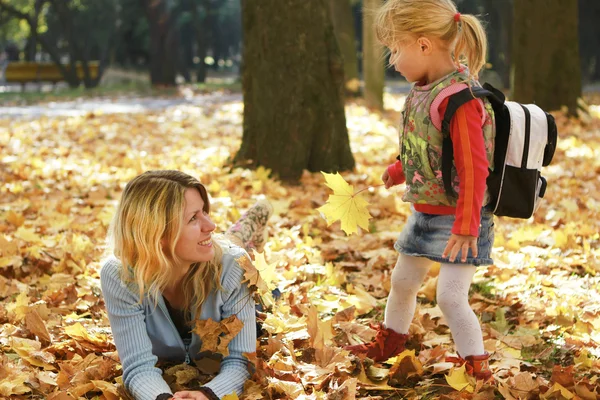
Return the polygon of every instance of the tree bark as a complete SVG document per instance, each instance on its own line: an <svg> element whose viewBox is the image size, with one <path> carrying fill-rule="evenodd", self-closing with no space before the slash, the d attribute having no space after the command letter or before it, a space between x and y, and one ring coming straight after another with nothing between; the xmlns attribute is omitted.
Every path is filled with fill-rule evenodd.
<svg viewBox="0 0 600 400"><path fill-rule="evenodd" d="M34 25L30 27L30 34L27 40L25 48L25 60L27 61L36 62L37 46L37 37L39 16L45 1L43 0L36 0L34 6L34 13L33 17L31 21Z"/></svg>
<svg viewBox="0 0 600 400"><path fill-rule="evenodd" d="M335 33L344 62L345 84L346 94L357 97L360 93L360 83L358 71L358 66L356 38L354 19L350 0L329 0L331 15Z"/></svg>
<svg viewBox="0 0 600 400"><path fill-rule="evenodd" d="M598 16L600 16L600 2L597 0L579 0L579 29L581 49L580 47L582 76L585 83L591 83L600 80L600 26L598 23Z"/></svg>
<svg viewBox="0 0 600 400"><path fill-rule="evenodd" d="M260 0L242 0L242 22L244 34L242 81L244 104L244 113L242 145L234 160L234 165L254 168L260 166L271 169L274 174L284 181L296 181L301 177L303 170L331 172L354 169L354 161L350 148L344 110L343 85L343 65L328 12L326 0Z"/></svg>
<svg viewBox="0 0 600 400"><path fill-rule="evenodd" d="M534 103L546 110L556 110L564 106L568 107L570 114L575 115L577 108L577 100L581 95L581 76L578 37L578 0L514 0L514 31L512 77L511 87L513 100L525 103Z"/></svg>
<svg viewBox="0 0 600 400"><path fill-rule="evenodd" d="M178 60L178 54L176 32L172 17L165 0L141 0L147 17L150 33L150 62L151 84L156 85L175 86Z"/></svg>
<svg viewBox="0 0 600 400"><path fill-rule="evenodd" d="M207 48L208 38L210 34L210 20L209 16L212 11L211 7L211 3L209 0L205 0L200 3L204 10L204 17L201 17L196 2L192 2L191 9L192 20L194 25L197 50L197 55L199 59L198 65L196 68L196 82L201 83L205 82L207 73L206 65L204 60L205 60L207 53Z"/></svg>
<svg viewBox="0 0 600 400"><path fill-rule="evenodd" d="M383 0L364 0L363 7L363 68L364 90L364 97L369 108L383 111L383 95L385 72L383 51L383 47L377 42L374 29L373 18L373 12L383 4Z"/></svg>
<svg viewBox="0 0 600 400"><path fill-rule="evenodd" d="M491 0L485 0L484 7L489 16L489 25L486 30L488 34L489 50L489 61L492 65L492 69L498 74L505 88L510 88L510 76L511 54L512 38L513 0L506 0L502 2Z"/></svg>

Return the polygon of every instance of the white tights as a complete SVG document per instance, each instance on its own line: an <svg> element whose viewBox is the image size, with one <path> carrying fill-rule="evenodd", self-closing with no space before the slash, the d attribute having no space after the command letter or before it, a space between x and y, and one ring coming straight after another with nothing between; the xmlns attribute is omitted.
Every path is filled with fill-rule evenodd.
<svg viewBox="0 0 600 400"><path fill-rule="evenodd" d="M463 358L472 355L483 355L484 351L482 333L479 321L469 305L468 293L476 268L472 265L461 265L442 263L438 279L437 292L437 302L448 322L457 351ZM391 277L391 289L385 312L385 326L399 333L407 333L415 312L417 293L433 261L423 257L416 257L400 254Z"/></svg>

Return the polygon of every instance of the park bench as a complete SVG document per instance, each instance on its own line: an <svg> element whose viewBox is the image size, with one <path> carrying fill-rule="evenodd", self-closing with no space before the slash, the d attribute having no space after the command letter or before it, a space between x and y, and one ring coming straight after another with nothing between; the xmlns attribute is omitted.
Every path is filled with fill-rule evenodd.
<svg viewBox="0 0 600 400"><path fill-rule="evenodd" d="M4 68L3 78L4 82L25 84L29 82L50 82L54 84L65 80L56 64L49 62L9 62ZM96 60L88 63L90 74L92 79L96 78L98 74L98 67L99 63ZM82 64L76 64L77 74L80 79L84 79L84 72ZM70 65L65 65L66 69L70 69Z"/></svg>

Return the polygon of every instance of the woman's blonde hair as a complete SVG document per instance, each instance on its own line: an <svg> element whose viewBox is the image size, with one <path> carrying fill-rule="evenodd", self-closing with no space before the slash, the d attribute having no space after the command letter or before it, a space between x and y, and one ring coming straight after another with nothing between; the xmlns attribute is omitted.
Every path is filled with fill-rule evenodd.
<svg viewBox="0 0 600 400"><path fill-rule="evenodd" d="M132 180L125 187L109 231L109 244L113 253L122 263L122 276L125 281L137 284L141 300L145 294L153 296L156 304L161 293L172 281L174 269L181 263L175 253L175 248L183 222L185 202L185 191L189 189L198 190L204 202L203 212L210 212L210 205L206 189L196 178L178 171L166 170L146 171ZM214 256L211 261L194 263L184 277L182 290L188 311L195 311L196 318L200 316L202 305L211 290L222 289L220 285L222 250L218 243L213 240Z"/></svg>
<svg viewBox="0 0 600 400"><path fill-rule="evenodd" d="M448 44L449 49L453 49L454 61L458 68L461 63L468 65L471 78L476 76L485 64L485 58L487 50L487 39L485 31L479 19L472 15L460 15L458 21L454 20L458 12L454 3L450 0L387 0L381 8L376 11L374 24L378 40L387 47L404 42L412 36L425 36L439 39Z"/></svg>

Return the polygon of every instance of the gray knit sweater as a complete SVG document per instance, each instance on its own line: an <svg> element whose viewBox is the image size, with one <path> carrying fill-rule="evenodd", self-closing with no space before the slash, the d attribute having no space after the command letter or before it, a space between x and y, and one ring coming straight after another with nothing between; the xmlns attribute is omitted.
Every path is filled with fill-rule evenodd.
<svg viewBox="0 0 600 400"><path fill-rule="evenodd" d="M140 303L139 293L135 284L123 282L121 278L121 264L115 257L105 262L101 271L101 285L114 339L122 364L124 385L136 400L155 400L160 393L173 393L162 377L162 371L155 366L158 360L182 362L197 357L201 344L200 338L194 333L189 346L184 343L169 315L164 299L159 295L157 308L153 299L146 295ZM223 245L222 272L221 281L224 291L212 291L203 304L200 320L220 321L235 314L244 325L243 329L228 345L229 355L222 360L220 373L205 386L209 388L220 398L235 391L238 395L242 394L243 384L249 376L246 359L241 353L256 352L255 302L246 284L241 284L244 272L236 261L237 258L247 256L243 249L232 245Z"/></svg>

